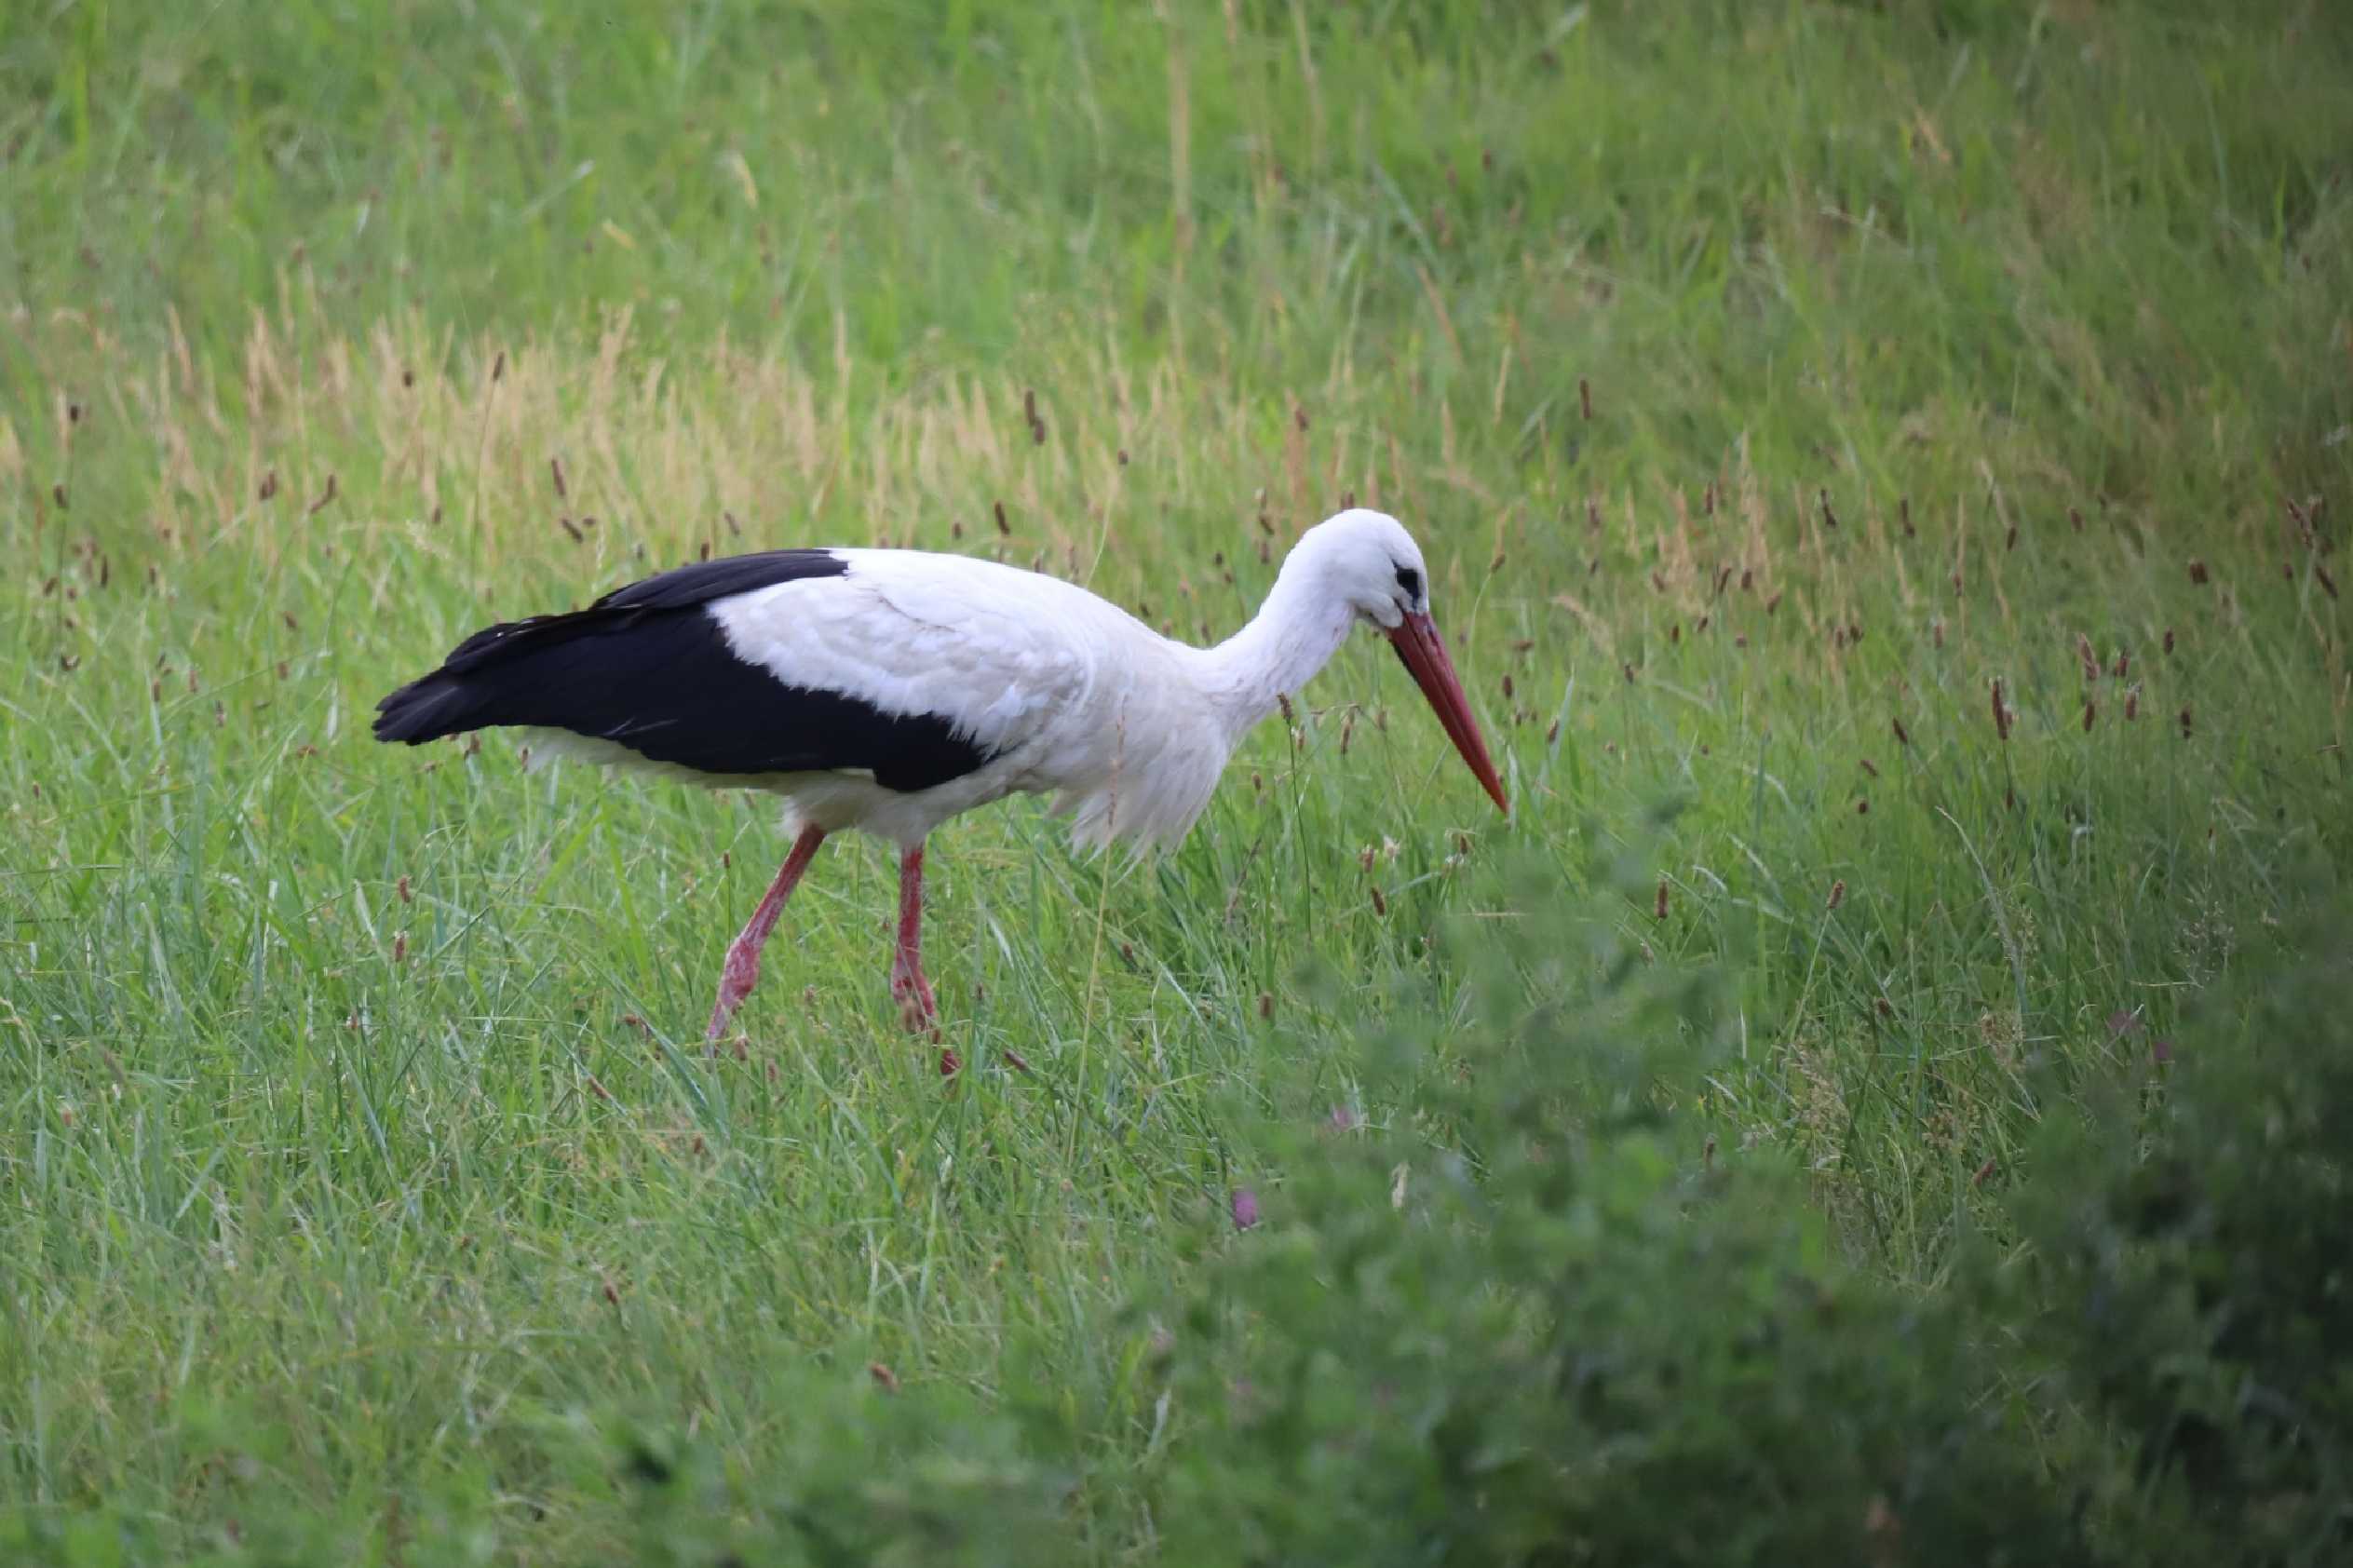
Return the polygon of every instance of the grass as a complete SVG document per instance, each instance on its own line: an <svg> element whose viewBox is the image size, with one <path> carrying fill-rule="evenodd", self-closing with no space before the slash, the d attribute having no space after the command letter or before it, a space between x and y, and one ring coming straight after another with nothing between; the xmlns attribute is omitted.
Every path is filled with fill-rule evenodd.
<svg viewBox="0 0 2353 1568"><path fill-rule="evenodd" d="M1346 1037L1441 974L1432 936L1607 895L1614 859L1647 891L1609 907L1646 957L1726 975L1740 1048L1698 1091L1744 1143L1787 1152L1863 1268L1924 1291L1996 1206L2049 1104L2123 1070L2347 866L2343 509L2353 506L2351 34L2331 8L1966 5L1517 7L706 7L657 20L485 4L464 20L357 0L255 8L77 5L20 18L0 38L0 1509L157 1521L188 1551L285 1506L325 1510L385 1561L435 1508L481 1507L516 1561L571 1561L600 1548L622 1503L574 1450L587 1411L654 1410L751 1474L807 1452L794 1414L887 1375L997 1409L1011 1379L1058 1380L1090 1458L1068 1507L1099 1557L1149 1555L1157 1432L1143 1331L1117 1313L1194 1268L1189 1222L1238 1184L1280 1185L1230 1134L1234 1106L1356 1092ZM882 540L1035 561L1197 638L1246 617L1292 534L1353 496L1414 529L1516 806L1494 818L1390 662L1358 645L1247 749L1183 850L1146 866L1075 856L1028 802L958 822L934 841L930 966L964 1059L992 1065L943 1086L896 1029L884 985L892 868L874 846L839 845L798 898L732 1054L698 1048L718 954L785 846L759 802L521 767L510 743L396 753L364 734L372 701L483 621L575 602L705 548ZM1472 999L1454 990L1419 1024L1442 1034Z"/></svg>

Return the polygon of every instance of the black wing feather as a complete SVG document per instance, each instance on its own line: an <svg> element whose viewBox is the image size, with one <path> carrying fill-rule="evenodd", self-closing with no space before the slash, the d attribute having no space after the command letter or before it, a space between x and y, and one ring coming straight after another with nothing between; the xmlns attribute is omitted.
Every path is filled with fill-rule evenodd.
<svg viewBox="0 0 2353 1568"><path fill-rule="evenodd" d="M787 684L772 671L736 656L708 606L719 600L787 581L844 575L847 562L823 549L791 549L694 563L623 587L583 610L492 626L464 640L438 670L390 694L379 705L373 732L380 740L412 744L494 725L545 726L618 743L649 759L721 776L867 768L885 788L911 791L943 783L984 765L992 754L957 732L947 716L895 714L841 692Z"/></svg>

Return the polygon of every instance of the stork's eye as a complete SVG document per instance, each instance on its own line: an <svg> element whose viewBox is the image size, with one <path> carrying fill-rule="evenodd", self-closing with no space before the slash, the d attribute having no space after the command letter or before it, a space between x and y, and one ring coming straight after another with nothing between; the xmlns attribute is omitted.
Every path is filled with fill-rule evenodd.
<svg viewBox="0 0 2353 1568"><path fill-rule="evenodd" d="M1418 602L1422 592L1421 575L1417 571L1410 567L1398 567L1395 573L1396 580L1411 600Z"/></svg>

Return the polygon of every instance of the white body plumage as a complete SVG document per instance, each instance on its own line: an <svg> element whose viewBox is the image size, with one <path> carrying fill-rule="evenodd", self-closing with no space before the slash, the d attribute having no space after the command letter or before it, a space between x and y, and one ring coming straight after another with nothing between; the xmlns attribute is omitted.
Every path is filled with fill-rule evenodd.
<svg viewBox="0 0 2353 1568"><path fill-rule="evenodd" d="M784 581L712 602L706 608L735 655L791 685L835 691L890 714L938 714L991 757L975 770L925 790L893 791L862 768L721 777L648 761L620 743L543 730L548 750L720 786L759 788L783 797L793 828L857 829L911 849L945 819L1013 793L1050 793L1079 844L1172 847L1203 811L1239 738L1328 662L1359 617L1392 628L1400 616L1398 565L1421 576L1421 557L1402 527L1380 513L1344 513L1302 538L1256 619L1227 642L1203 649L1170 640L1089 590L1037 573L980 560L906 550L844 548L829 551L847 568L842 574ZM1378 545L1379 602L1364 609L1331 579L1354 545Z"/></svg>
<svg viewBox="0 0 2353 1568"><path fill-rule="evenodd" d="M1207 650L1171 642L1091 592L1041 574L962 557L876 549L791 549L698 562L621 588L585 609L487 627L458 645L439 668L389 694L377 707L376 737L412 746L494 725L534 729L548 750L784 797L795 833L793 849L728 953L706 1036L716 1042L758 978L760 950L826 835L853 827L899 846L900 909L891 991L912 1023L931 1030L939 1014L919 954L925 837L945 818L1015 792L1052 793L1082 844L1174 845L1202 812L1239 737L1318 671L1359 621L1385 630L1463 756L1500 808L1507 800L1430 614L1423 557L1402 526L1385 514L1351 509L1307 531L1289 555L1259 615L1232 639ZM941 1071L957 1070L957 1053L943 1047Z"/></svg>

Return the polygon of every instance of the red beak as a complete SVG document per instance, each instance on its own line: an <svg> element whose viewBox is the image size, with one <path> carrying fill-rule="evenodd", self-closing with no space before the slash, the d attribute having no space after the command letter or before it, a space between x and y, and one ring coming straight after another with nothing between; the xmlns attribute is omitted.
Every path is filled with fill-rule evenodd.
<svg viewBox="0 0 2353 1568"><path fill-rule="evenodd" d="M1444 643L1431 617L1426 613L1408 613L1399 626L1387 633L1400 656L1433 709L1446 733L1486 791L1508 816L1510 807Z"/></svg>

